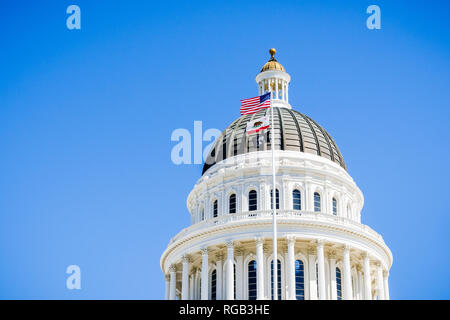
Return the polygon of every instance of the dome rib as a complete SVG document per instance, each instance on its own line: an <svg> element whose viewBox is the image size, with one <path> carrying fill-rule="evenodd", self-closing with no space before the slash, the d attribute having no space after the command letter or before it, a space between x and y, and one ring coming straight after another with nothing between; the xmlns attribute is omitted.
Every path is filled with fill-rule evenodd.
<svg viewBox="0 0 450 320"><path fill-rule="evenodd" d="M280 138L280 150L285 150L286 143L285 138L284 132L283 129L283 119L281 113L281 108L276 108L276 109L278 112L279 122Z"/></svg>
<svg viewBox="0 0 450 320"><path fill-rule="evenodd" d="M303 118L308 125L313 135L315 140L316 148L317 155L321 156L320 145L318 140L317 135L313 127L310 122L306 116L300 113L299 113Z"/></svg>
<svg viewBox="0 0 450 320"><path fill-rule="evenodd" d="M293 119L296 126L299 139L300 147L300 152L304 152L304 144L302 135L298 121L297 117L294 114L290 109L286 109L290 114Z"/></svg>
<svg viewBox="0 0 450 320"><path fill-rule="evenodd" d="M231 143L230 144L229 149L227 152L227 156L229 157L234 156L235 146L235 142L234 144L235 139L236 131L240 124L243 120L243 118L239 118L236 123L234 127L231 135L230 136L230 142L233 142ZM232 152L233 150L233 154L232 156Z"/></svg>
<svg viewBox="0 0 450 320"><path fill-rule="evenodd" d="M326 141L330 151L331 160L334 161L334 153L332 147L328 138L328 137L327 133L326 135L324 129L316 123L313 119L309 118L319 129L324 137Z"/></svg>

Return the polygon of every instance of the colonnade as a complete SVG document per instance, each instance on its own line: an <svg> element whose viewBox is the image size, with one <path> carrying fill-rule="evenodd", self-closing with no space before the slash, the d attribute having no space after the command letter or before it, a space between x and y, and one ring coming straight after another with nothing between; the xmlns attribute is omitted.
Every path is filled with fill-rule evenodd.
<svg viewBox="0 0 450 320"><path fill-rule="evenodd" d="M305 265L303 279L304 295L305 299L316 300L358 299L371 300L376 298L380 300L389 299L388 274L380 262L370 256L368 252L363 252L346 245L337 245L320 239L309 244L306 255L302 254L302 261ZM234 241L227 241L226 246L226 255L221 251L215 251L206 247L201 249L201 266L192 266L192 255L183 255L181 263L171 265L166 280L166 299L200 300L207 300L212 298L211 293L214 285L215 299L221 300L248 299L248 278L245 273L248 269L244 252ZM283 266L282 270L284 286L282 292L282 299L293 300L297 299L296 276L296 263L299 253L295 246L297 238L290 234L282 240L285 244L277 258L283 260ZM271 285L270 271L271 252L264 245L264 239L259 237L254 239L255 250L251 253L252 260L256 261L256 300L271 299ZM177 272L181 271L181 290L177 290ZM212 281L211 270L215 270L215 277ZM336 268L339 268L339 278L337 278Z"/></svg>
<svg viewBox="0 0 450 320"><path fill-rule="evenodd" d="M259 90L259 94L261 95L265 93L270 91L271 93L271 99L275 99L280 100L287 102L289 101L288 96L289 98L288 91L288 81L278 78L272 77L274 78L268 78L261 80L258 84Z"/></svg>

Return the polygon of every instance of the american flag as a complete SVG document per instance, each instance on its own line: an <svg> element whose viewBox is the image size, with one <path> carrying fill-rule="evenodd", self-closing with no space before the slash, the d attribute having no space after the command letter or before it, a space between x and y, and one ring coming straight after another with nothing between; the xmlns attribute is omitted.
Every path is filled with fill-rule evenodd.
<svg viewBox="0 0 450 320"><path fill-rule="evenodd" d="M271 107L270 106L270 92L267 93L256 97L241 100L241 107L240 109L241 115L252 114L257 112L262 109Z"/></svg>

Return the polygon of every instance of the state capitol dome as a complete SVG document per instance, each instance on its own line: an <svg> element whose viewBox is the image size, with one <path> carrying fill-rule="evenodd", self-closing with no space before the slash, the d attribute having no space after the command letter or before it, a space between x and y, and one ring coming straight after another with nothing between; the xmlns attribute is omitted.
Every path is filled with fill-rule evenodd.
<svg viewBox="0 0 450 320"><path fill-rule="evenodd" d="M270 108L260 110L253 114L242 115L230 124L215 141L205 161L201 177L196 181L186 201L191 224L171 238L159 262L166 281L165 299L173 300L271 300L389 300L389 273L393 260L392 254L381 235L363 223L361 219L364 202L363 194L347 170L345 162L336 143L327 131L314 120L291 107L289 100L289 84L292 78L274 57L276 49L270 49L270 59L256 76L258 96L270 96ZM258 132L246 129L258 124L264 129ZM262 125L273 114L274 125Z"/></svg>
<svg viewBox="0 0 450 320"><path fill-rule="evenodd" d="M274 120L275 150L286 150L304 152L324 157L336 163L346 170L346 166L344 160L336 144L327 131L311 118L297 111L292 110L290 106L281 104L275 107ZM271 150L271 145L269 131L265 132L262 141L251 140L246 133L247 124L254 119L270 115L269 109L263 109L256 113L242 116L229 125L215 142L205 162L202 173L203 174L211 167L218 162L227 158L254 151ZM280 71L285 74L285 69L274 57L276 50L272 48L268 51L272 56L268 62L262 67L261 74L267 74L271 71ZM284 85L283 80L276 79L275 85L271 84L272 89L283 89ZM284 92L281 93L281 102L286 102L286 96ZM269 86L265 84L265 90ZM276 88L277 83L281 86Z"/></svg>
<svg viewBox="0 0 450 320"><path fill-rule="evenodd" d="M286 108L278 107L274 107L274 120L275 150L287 150L300 152L304 152L323 157L332 161L346 169L344 160L335 142L325 129L309 117L297 111ZM271 150L270 131L265 132L263 141L253 146L254 142L250 139L246 133L246 127L249 122L256 118L270 115L269 109L263 109L254 114L244 115L239 118L226 128L214 144L203 167L203 174L216 163L218 159L223 160L227 158L252 151Z"/></svg>

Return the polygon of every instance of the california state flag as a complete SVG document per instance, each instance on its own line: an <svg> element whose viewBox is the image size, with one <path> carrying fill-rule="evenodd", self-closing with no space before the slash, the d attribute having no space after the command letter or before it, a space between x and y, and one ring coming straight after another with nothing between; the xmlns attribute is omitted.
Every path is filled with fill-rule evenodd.
<svg viewBox="0 0 450 320"><path fill-rule="evenodd" d="M262 118L255 119L251 121L247 124L246 130L247 134L250 134L258 132L262 130L264 130L270 127L269 117L260 117Z"/></svg>

